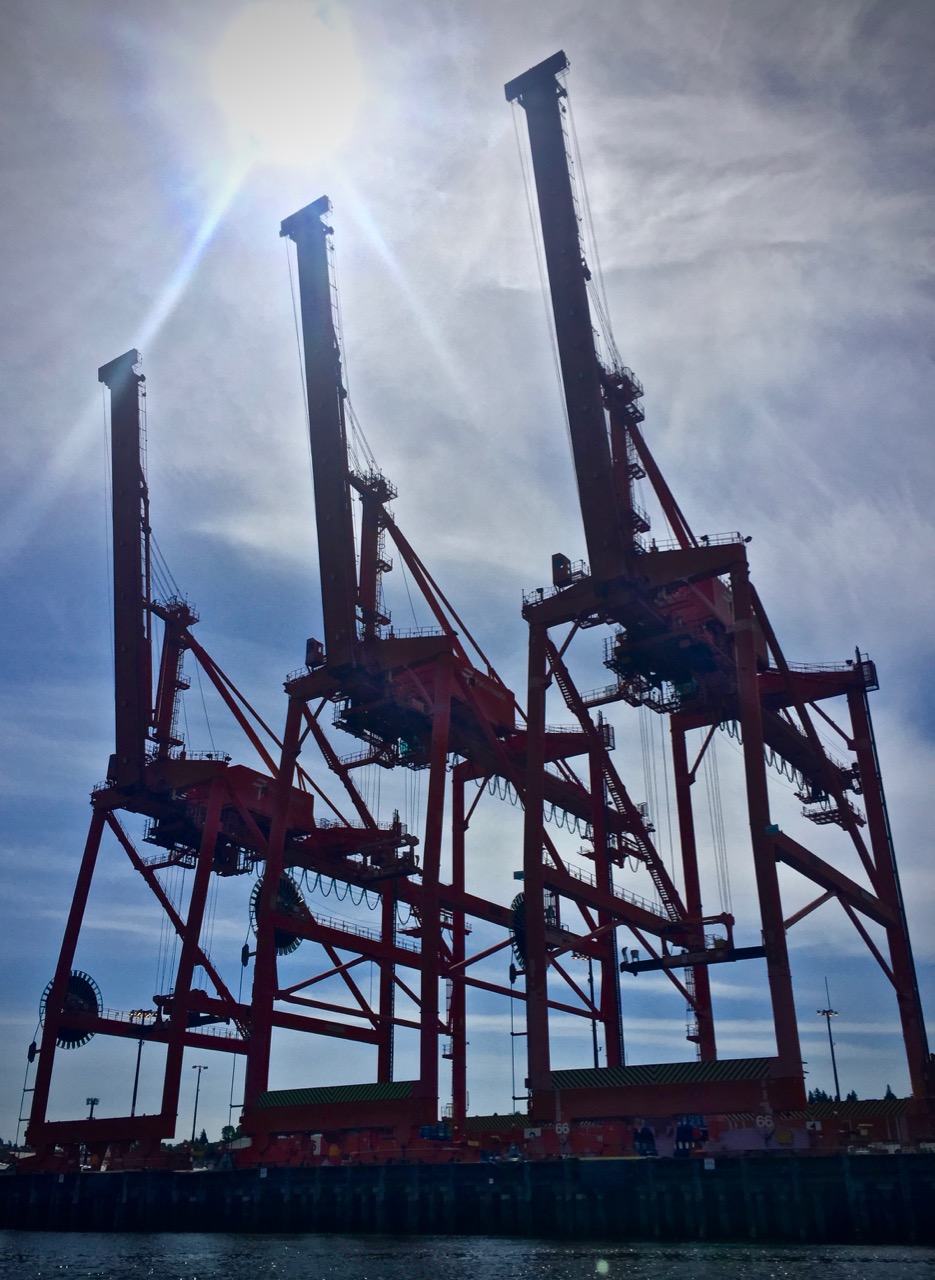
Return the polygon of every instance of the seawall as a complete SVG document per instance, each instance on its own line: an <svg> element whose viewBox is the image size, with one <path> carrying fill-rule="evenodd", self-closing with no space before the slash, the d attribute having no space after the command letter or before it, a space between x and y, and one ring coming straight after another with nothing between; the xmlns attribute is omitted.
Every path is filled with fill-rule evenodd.
<svg viewBox="0 0 935 1280"><path fill-rule="evenodd" d="M91 1231L376 1232L399 1234L449 1233L631 1240L725 1240L807 1242L935 1244L935 1154L878 1156L746 1157L720 1159L709 1169L702 1160L571 1159L544 1163L454 1164L281 1168L210 1172L163 1171L18 1174L0 1178L0 1228Z"/></svg>

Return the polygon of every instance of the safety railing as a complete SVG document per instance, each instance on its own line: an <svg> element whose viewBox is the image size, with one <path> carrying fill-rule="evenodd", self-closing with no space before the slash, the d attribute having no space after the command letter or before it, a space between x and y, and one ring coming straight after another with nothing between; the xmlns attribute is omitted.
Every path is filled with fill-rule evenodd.
<svg viewBox="0 0 935 1280"><path fill-rule="evenodd" d="M644 911L667 921L669 917L660 910L660 905L621 887L612 885L611 890L614 897L619 898ZM598 887L594 874L581 867L566 861L565 865L568 873L571 877L592 887Z"/></svg>

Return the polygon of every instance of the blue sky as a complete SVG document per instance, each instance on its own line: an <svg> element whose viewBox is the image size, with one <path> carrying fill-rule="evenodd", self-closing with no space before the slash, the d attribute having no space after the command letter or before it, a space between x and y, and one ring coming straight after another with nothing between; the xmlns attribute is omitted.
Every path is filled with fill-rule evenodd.
<svg viewBox="0 0 935 1280"><path fill-rule="evenodd" d="M550 552L585 553L505 81L562 47L570 57L572 103L617 344L646 387L647 438L695 529L749 533L752 574L790 660L844 661L858 645L876 660L882 684L872 703L925 1008L935 1001L929 798L935 753L931 674L933 517L931 184L933 11L923 2L628 3L357 3L346 6L269 6L265 41L232 48L238 101L279 112L272 142L290 155L247 165L217 62L246 5L207 0L197 5L9 0L4 9L0 102L2 343L0 515L0 869L3 875L0 1136L12 1137L41 991L51 976L88 819L88 791L105 773L112 735L106 419L96 369L133 345L142 350L148 385L149 474L155 535L181 589L200 609L199 640L278 730L285 717L281 680L302 661L305 637L320 631L314 521L283 217L326 192L332 197L350 396L381 466L398 488L397 519L507 680L521 689L526 658L520 592L548 581ZM894 1007L879 971L840 912L826 906L790 934L808 1082L830 1088L823 981L830 981L841 1084L867 1097L908 1087ZM80 958L113 1008L150 999L159 929L112 853ZM134 1048L96 1041L61 1061L61 1114L80 1113L86 1093L100 1093L103 1110L127 1111ZM623 995L630 1061L686 1057L680 1002L647 974ZM511 1102L509 1016L499 1003L473 1002L471 1110L507 1110ZM754 964L716 977L716 1010L725 1054L771 1051L762 973ZM470 874L479 891L508 902L520 857L516 816L489 801L477 811ZM719 736L718 756L734 906L746 942L757 941L733 743ZM280 1084L371 1078L372 1064L317 1045L313 1061L284 1043ZM219 891L212 952L236 979L249 887L239 882ZM190 745L243 751L197 681L185 702ZM650 792L636 720L618 715L618 765L636 799ZM210 1132L227 1120L230 1064L211 1053L199 1107ZM367 780L385 815L397 802L418 826L416 781ZM587 1025L556 1033L555 1066L589 1062ZM596 640L576 671L585 689L606 681ZM279 90L313 93L295 137ZM387 581L398 625L413 625L399 571ZM777 783L776 813L794 818L795 803ZM711 862L706 869L710 910L719 905ZM665 833L664 787L658 787L656 826Z"/></svg>

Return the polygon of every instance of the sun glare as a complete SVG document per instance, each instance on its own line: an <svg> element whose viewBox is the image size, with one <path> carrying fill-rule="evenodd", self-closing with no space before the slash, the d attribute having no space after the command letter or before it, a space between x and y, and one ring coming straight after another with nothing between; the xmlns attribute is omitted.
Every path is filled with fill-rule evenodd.
<svg viewBox="0 0 935 1280"><path fill-rule="evenodd" d="M209 74L214 97L226 116L237 146L251 149L258 159L284 164L308 164L322 161L340 148L352 131L364 97L362 70L347 23L334 5L319 4L312 0L257 0L243 8L228 26L211 60Z"/></svg>

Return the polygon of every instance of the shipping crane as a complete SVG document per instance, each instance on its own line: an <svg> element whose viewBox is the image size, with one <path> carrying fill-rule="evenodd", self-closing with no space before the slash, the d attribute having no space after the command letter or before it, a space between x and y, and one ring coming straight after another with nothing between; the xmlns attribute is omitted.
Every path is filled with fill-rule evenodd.
<svg viewBox="0 0 935 1280"><path fill-rule="evenodd" d="M353 1130L375 1159L418 1150L420 1158L447 1158L437 1139L467 1141L468 991L498 995L526 1009L528 1110L511 1121L552 1135L529 1150L556 1154L559 1129L600 1118L624 1133L636 1115L794 1111L805 1100L786 933L807 915L834 900L849 918L895 990L917 1112L931 1129L933 1078L869 708L877 671L864 653L836 665L804 666L788 662L750 577L746 542L739 534L695 535L643 437L642 387L606 334L607 356L595 344L589 285L564 128L566 55L560 52L505 86L527 121L588 563L552 556L552 586L524 597L529 642L526 709L505 685L401 530L390 508L397 491L373 463L352 466L331 252L330 202L324 197L284 220L279 233L296 244L322 600L323 638L307 641L304 666L288 678L285 732L275 736L193 635L198 614L177 590L154 592L149 500L143 457L145 385L133 350L98 371L110 391L114 522L115 753L91 799L92 817L57 965L44 995L29 1130L40 1168L76 1164L81 1151L116 1163L159 1163L161 1141L175 1133L184 1052L226 1051L245 1061L242 1131L253 1141L242 1162L321 1158ZM128 1011L105 1010L98 982L77 966L89 897L107 832L147 888L179 950L165 986ZM721 727L741 740L749 843L759 905L753 945L739 945L730 912L706 914L692 787ZM50 1120L50 1091L57 1052L78 1048L95 1034L165 1046L160 1112L136 1116L136 1079L129 1115ZM678 874L663 861L645 805L635 802L612 758L616 734L603 709L622 703L667 718L680 845ZM619 974L663 973L688 1006L697 1062L627 1065ZM775 1029L774 1056L729 1060L719 1056L709 977L711 965L763 961ZM522 889L507 906L471 886L468 836L474 812L489 789L522 807ZM375 1079L329 1085L270 1088L277 1032L371 1047ZM207 905L216 877L255 876L248 909L255 941L238 958L253 969L250 1000L236 996L204 940ZM260 768L189 749L178 725L188 654L207 676ZM373 816L355 779L362 766L428 772L421 834ZM841 831L854 875L779 828L771 812L767 770L775 763L796 780L804 820ZM434 627L409 633L395 629L382 592L390 543L434 618ZM551 1040L557 1014L591 1024L593 1067L553 1071ZM601 627L611 684L581 693L572 674L573 642ZM314 895L325 884L377 899L376 927L328 916ZM300 757L312 743L342 785L353 821L322 790ZM780 891L779 863L816 887L816 897L786 916ZM400 1030L418 1037L418 1067L412 1080L398 1079L394 1047ZM646 480L673 536L656 540L635 486ZM324 728L327 719L361 745L342 757ZM508 986L478 967L495 955L511 959ZM570 722L556 727L547 714L548 690L558 691ZM574 866L560 829L576 834L590 867ZM442 1113L440 1060L451 1059L451 1100ZM376 966L377 996L367 995L357 969ZM818 730L838 733L841 759L825 748ZM651 897L623 885L634 866ZM163 877L180 873L185 890L173 899ZM848 720L840 726L825 706L845 701ZM618 951L622 929L646 952ZM354 541L354 495L360 502L359 556ZM587 961L587 985L574 975L573 960ZM400 992L416 1014L397 1008Z"/></svg>
<svg viewBox="0 0 935 1280"><path fill-rule="evenodd" d="M515 700L491 666L476 667L459 638L443 596L387 509L396 492L379 470L352 471L348 455L346 404L331 261L330 201L324 197L283 221L280 232L296 245L320 574L324 639L307 641L305 668L287 681L288 709L280 778L287 787L305 739L312 734L347 787L353 788L352 771L367 764L428 770L426 817L419 878L401 878L383 898L382 933L366 950L381 965L381 988L389 1008L398 986L418 1005L419 1071L415 1081L394 1081L392 1027L379 1057L375 1082L354 1087L359 1121L385 1128L434 1125L439 1115L439 1037L463 1022L463 995L442 1015L439 996L443 965L465 957L465 896L441 893L441 863L448 755L495 754L516 723ZM333 1088L276 1117L277 1099L269 1093L260 1057L255 1071L247 1071L244 1126L334 1128L340 1120ZM391 567L384 554L388 534L435 617L438 626L415 634L396 633L382 605L381 578ZM363 750L343 760L328 742L319 719L328 706L334 707L334 725L362 741ZM400 948L395 938L395 913L400 900L415 912L418 950ZM255 982L273 982L275 955L258 947ZM355 550L351 494L356 491L362 504L359 572ZM417 991L410 989L396 973L400 964L418 970ZM465 1097L462 1029L459 1074L462 1117ZM503 911L476 904L502 923ZM390 1019L392 1025L413 1025L402 1019Z"/></svg>
<svg viewBox="0 0 935 1280"><path fill-rule="evenodd" d="M555 879L543 851L540 736L544 725L546 690L554 681L586 729L591 709L619 701L669 717L685 903L675 903L683 928L680 950L667 947L621 965L628 974L657 969L671 978L693 1010L700 1061L675 1084L660 1084L654 1096L623 1072L553 1073L550 1068L547 955L541 928L527 927L527 986L529 1074L534 1111L549 1112L556 1088L562 1093L562 1114L607 1115L612 1095L626 1112L721 1111L728 1095L733 1109L788 1108L804 1104L803 1071L786 934L797 921L829 900L838 901L893 985L900 1014L913 1092L920 1106L930 1106L933 1078L866 695L878 686L874 664L862 654L838 665L809 667L788 663L750 578L746 540L738 534L695 537L642 434L642 387L606 335L610 356L602 360L597 350L589 294L591 272L585 257L566 132L565 54L561 51L504 86L507 101L520 103L526 117L554 324L589 566L553 555L553 589L527 596L523 611L529 625L528 735L524 863L527 897L547 891ZM707 943L702 898L691 788L716 728L737 725L742 743L750 845L758 897L762 946L734 947L731 931ZM756 1062L718 1063L710 994L710 964L764 958L776 1037L775 1059ZM771 817L766 760L785 766L797 780L805 819L838 826L849 839L863 884L779 829ZM563 658L576 632L597 625L610 628L604 662L615 677L613 685L582 696L572 682ZM778 872L781 863L813 882L820 894L807 906L784 919ZM673 536L669 543L648 539L650 520L636 500L634 483L646 478ZM849 759L832 757L818 737L816 718L833 726ZM844 698L850 722L840 728L820 704ZM595 770L593 794L613 785L605 762ZM866 929L870 922L885 930L888 959ZM702 734L697 754L690 763L688 734ZM608 838L594 823L595 852ZM560 626L567 630L558 646L549 633ZM662 1067L655 1078L673 1079Z"/></svg>
<svg viewBox="0 0 935 1280"><path fill-rule="evenodd" d="M418 1009L419 1069L414 1081L395 1081L392 1040L378 1059L376 1081L354 1087L356 1121L403 1132L407 1124L429 1129L439 1121L439 1037L449 1037L452 1066L452 1118L463 1127L467 1099L465 1013L468 915L509 931L510 911L466 890L463 839L454 843L450 884L441 879L449 759L453 756L482 763L486 773L509 767L518 730L516 700L474 642L388 509L397 491L376 467L352 469L347 440L347 399L338 334L328 197L323 197L283 221L281 231L296 247L321 588L324 639L307 641L305 667L287 681L288 711L280 776L285 786L306 738L312 733L346 786L353 787L352 772L368 764L429 771L419 878L402 878L384 899L383 934L370 948L382 966L381 979L388 1003L399 986ZM247 1079L244 1125L334 1129L342 1120L335 1089L306 1092L297 1105L281 1104L259 1073ZM385 555L389 538L434 618L435 627L410 633L396 631L383 604L382 578L392 565ZM335 726L360 740L364 749L342 759L325 737L320 717L330 705ZM393 941L396 903L405 903L417 923L407 931L418 947L403 950ZM361 504L359 566L355 551L352 499L356 492ZM398 966L416 970L415 990L400 979ZM458 778L455 808L463 810L463 778ZM443 979L450 995L442 1011L440 991Z"/></svg>
<svg viewBox="0 0 935 1280"><path fill-rule="evenodd" d="M291 868L366 880L414 866L413 842L397 820L382 828L364 811L357 826L338 818L317 820L313 783L305 774L284 789L277 778L280 742L192 634L198 613L178 593L155 599L148 487L143 462L145 387L138 351L130 350L98 372L111 397L115 694L115 747L104 782L91 793L92 815L56 969L41 1002L42 1037L29 1051L36 1070L27 1138L40 1165L75 1164L80 1153L121 1162L159 1163L161 1142L175 1133L184 1052L222 1050L254 1062L262 1042L253 1032L257 1021L320 1034L352 1036L360 1030L277 1006L278 990L258 988L250 1005L240 1000L209 953L203 934L212 878L255 875L265 863L276 816L282 823L275 833ZM99 856L107 832L150 892L138 906L156 906L163 915L163 929L178 940L177 961L164 991L141 993L130 1010L105 1009L97 981L76 965L94 877L108 875L107 862ZM82 1046L95 1035L165 1045L161 1104L157 1114L135 1114L139 1059L130 1114L65 1120L49 1119L49 1096L57 1054ZM226 753L188 751L178 725L181 693L188 687L182 663L190 652L234 718L246 744L267 770L232 763ZM258 948L280 945L310 914L292 879L282 872L274 882L262 875L251 909ZM180 900L171 897L161 872L180 870L192 882ZM130 832L127 814L144 819L143 841L156 851L145 853ZM163 630L155 697L151 678L158 625ZM365 1036L375 1044L382 1034L371 1027Z"/></svg>
<svg viewBox="0 0 935 1280"><path fill-rule="evenodd" d="M362 471L351 468L348 449L348 403L342 367L331 253L330 201L325 196L283 221L280 233L296 244L309 426L313 468L324 640L308 640L305 667L286 683L289 707L280 777L285 781L309 732L323 745L322 710L333 703L335 726L363 741L364 749L344 759L327 746L329 764L348 783L351 771L367 764L429 770L420 879L400 881L395 892L416 912L419 951L402 957L390 945L390 916L387 922L384 980L390 988L397 980L387 955L418 969L418 991L406 990L419 1007L419 1076L411 1082L392 1081L392 1053L379 1061L377 1080L356 1090L380 1101L365 1113L386 1123L432 1125L439 1105L439 1036L448 1037L452 1071L451 1114L458 1134L466 1115L465 989L475 986L516 1001L526 997L514 987L473 976L472 965L510 946L520 970L525 962L525 929L537 929L537 912L525 913L523 894L508 909L466 888L466 836L477 799L468 805L465 789L499 782L522 802L527 781L527 728L522 710L453 609L387 508L397 491L375 467ZM648 911L603 887L585 902L586 925L576 928L555 919L543 927L555 963L571 952L597 960L607 979L598 1005L572 979L573 1003L553 999L551 1006L603 1025L612 1061L621 1057L616 955L607 938L612 913L622 911L653 933L683 938L677 917ZM567 761L607 750L610 730L588 724L544 727L537 740L543 761L551 766L537 783L553 808L582 823L591 821L595 803ZM334 1092L305 1093L306 1102L279 1104L259 1077L247 1083L245 1123L276 1129L327 1127L335 1123ZM381 580L391 565L384 554L388 537L435 619L436 629L413 635L397 632L382 602ZM601 820L617 839L638 828L652 866L674 901L677 896L619 779L616 801L601 808ZM466 952L470 918L503 933L502 940L472 956ZM450 775L451 879L442 879L442 846ZM359 564L354 549L352 493L361 500ZM556 874L571 875L552 843ZM450 993L443 1013L438 999L441 980Z"/></svg>

